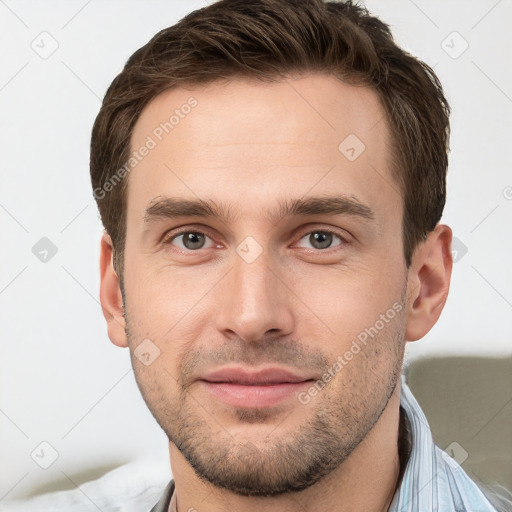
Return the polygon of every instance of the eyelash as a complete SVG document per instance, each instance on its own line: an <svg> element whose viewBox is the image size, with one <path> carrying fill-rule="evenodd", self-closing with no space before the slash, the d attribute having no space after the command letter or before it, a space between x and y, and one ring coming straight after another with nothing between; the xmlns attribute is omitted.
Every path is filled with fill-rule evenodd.
<svg viewBox="0 0 512 512"><path fill-rule="evenodd" d="M338 232L334 230L326 228L320 229L313 229L305 232L300 236L299 241L303 239L304 237L313 233L328 233L338 237L341 243L333 247L329 247L325 249L310 249L310 251L320 253L327 253L335 249L348 244L347 239ZM197 229L183 229L177 232L173 232L167 236L162 240L162 244L169 247L175 239L187 233L199 234L211 239L212 237L205 232ZM200 252L203 248L195 250L176 248L179 252L196 253Z"/></svg>

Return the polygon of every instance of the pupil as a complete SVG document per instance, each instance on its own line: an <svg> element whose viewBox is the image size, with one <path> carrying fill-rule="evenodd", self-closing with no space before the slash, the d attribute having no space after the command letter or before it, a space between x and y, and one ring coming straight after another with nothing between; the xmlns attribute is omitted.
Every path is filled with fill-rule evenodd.
<svg viewBox="0 0 512 512"><path fill-rule="evenodd" d="M199 248L203 245L204 241L201 234L197 233L188 233L184 238L184 245L189 249L195 249Z"/></svg>
<svg viewBox="0 0 512 512"><path fill-rule="evenodd" d="M323 232L317 232L309 236L311 240L313 246L317 245L317 248L323 249L327 247L331 244L332 240L332 235L331 233Z"/></svg>

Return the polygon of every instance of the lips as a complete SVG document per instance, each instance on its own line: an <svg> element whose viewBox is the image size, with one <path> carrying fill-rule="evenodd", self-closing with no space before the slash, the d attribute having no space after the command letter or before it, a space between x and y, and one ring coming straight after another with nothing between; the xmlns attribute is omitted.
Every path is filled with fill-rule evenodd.
<svg viewBox="0 0 512 512"><path fill-rule="evenodd" d="M199 382L211 396L229 405L246 408L259 408L270 407L295 396L306 386L310 385L313 378L309 375L300 374L286 369L273 367L261 369L257 371L251 371L238 367L236 368L226 368L210 372L200 378Z"/></svg>
<svg viewBox="0 0 512 512"><path fill-rule="evenodd" d="M286 383L297 383L312 379L311 376L300 375L288 370L280 368L266 368L256 371L251 372L240 367L236 368L227 368L213 371L200 378L208 382L217 382L234 383L244 385L257 385L261 386Z"/></svg>

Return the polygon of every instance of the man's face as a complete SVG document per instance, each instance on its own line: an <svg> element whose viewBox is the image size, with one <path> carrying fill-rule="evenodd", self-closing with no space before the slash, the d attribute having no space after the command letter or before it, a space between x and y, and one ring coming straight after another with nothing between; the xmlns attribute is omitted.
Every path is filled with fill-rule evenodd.
<svg viewBox="0 0 512 512"><path fill-rule="evenodd" d="M344 84L334 78L319 74L273 84L238 80L188 90L178 89L163 93L146 107L135 127L130 149L151 148L129 175L124 281L127 334L137 383L154 417L197 474L215 485L246 495L273 495L307 488L341 464L367 435L387 405L400 373L404 346L406 272L401 233L402 199L390 168L390 135L382 107L374 91ZM165 205L166 198L212 203L227 216L169 215L177 210ZM298 201L329 197L339 199L336 212L325 208L334 204L320 201L282 216L285 207ZM168 134L160 126L178 109ZM139 359L134 352L140 344L147 355ZM295 377L278 373L285 369Z"/></svg>

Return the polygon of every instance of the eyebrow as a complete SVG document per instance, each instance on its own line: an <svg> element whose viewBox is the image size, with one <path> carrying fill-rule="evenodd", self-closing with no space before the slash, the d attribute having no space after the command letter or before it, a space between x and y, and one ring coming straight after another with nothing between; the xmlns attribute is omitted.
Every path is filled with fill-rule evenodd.
<svg viewBox="0 0 512 512"><path fill-rule="evenodd" d="M359 217L368 220L374 220L375 216L371 208L363 204L352 196L336 195L338 196L325 196L290 199L278 201L277 207L267 213L267 220L276 221L288 216L327 215L338 215L342 214ZM144 214L144 223L148 224L163 219L173 219L187 217L219 218L227 222L232 221L238 217L224 204L219 204L210 199L204 199L194 200L179 198L160 196L151 201Z"/></svg>

